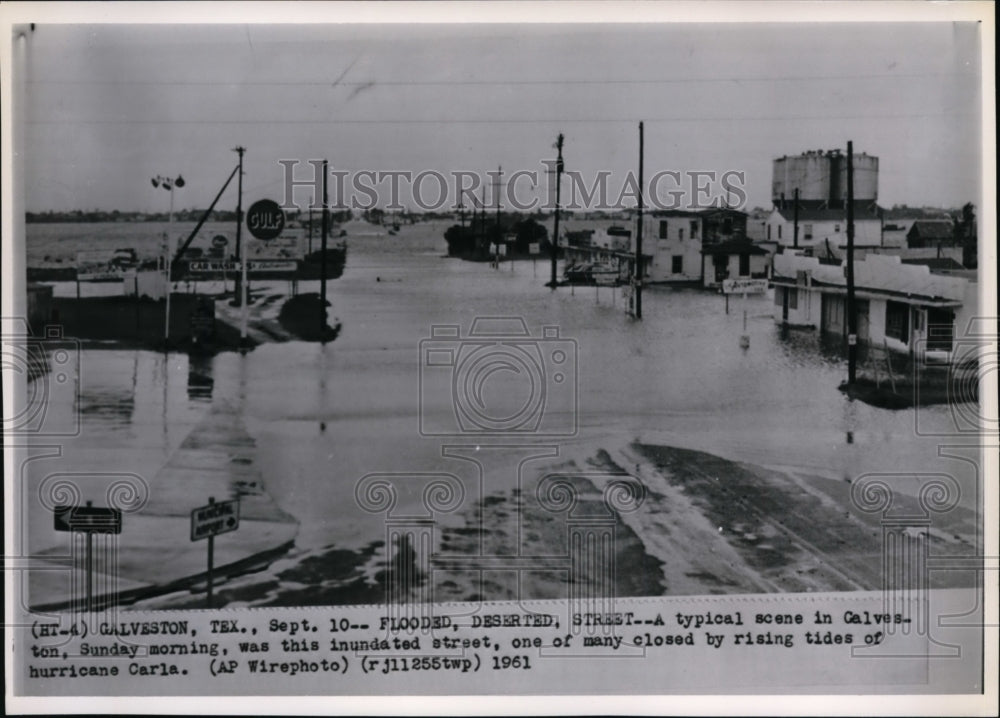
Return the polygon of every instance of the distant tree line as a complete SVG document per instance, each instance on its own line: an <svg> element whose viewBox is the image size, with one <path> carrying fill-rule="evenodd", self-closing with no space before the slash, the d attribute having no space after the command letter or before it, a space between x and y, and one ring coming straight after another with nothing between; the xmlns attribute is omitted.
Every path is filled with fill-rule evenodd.
<svg viewBox="0 0 1000 718"><path fill-rule="evenodd" d="M82 210L62 211L26 212L25 218L26 223L85 223L108 222L164 222L169 220L169 212L122 212L118 210L94 210L87 211ZM196 222L205 214L205 209L175 210L173 216L175 221L186 222ZM235 222L237 212L229 210L214 210L208 220L221 222L230 221Z"/></svg>
<svg viewBox="0 0 1000 718"><path fill-rule="evenodd" d="M525 256L529 254L529 244L538 243L542 252L547 251L549 244L547 228L536 221L533 217L519 218L515 216L498 222L492 217L483 222L473 221L466 225L452 225L445 232L444 237L448 245L448 256L474 260L482 260L490 258L495 250L494 245L498 242L503 242L513 234L513 246L507 250L515 255Z"/></svg>

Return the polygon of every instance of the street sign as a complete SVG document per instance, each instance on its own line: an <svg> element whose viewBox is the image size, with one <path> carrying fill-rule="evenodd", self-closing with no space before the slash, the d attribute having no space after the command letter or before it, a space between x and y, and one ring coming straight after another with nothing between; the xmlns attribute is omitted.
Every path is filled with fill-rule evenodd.
<svg viewBox="0 0 1000 718"><path fill-rule="evenodd" d="M230 500L219 502L211 502L207 505L193 510L191 514L191 540L196 541L201 539L213 537L220 534L235 531L239 525L239 500Z"/></svg>
<svg viewBox="0 0 1000 718"><path fill-rule="evenodd" d="M211 241L212 246L218 248L223 248L227 246L228 242L228 238L223 235L215 235Z"/></svg>
<svg viewBox="0 0 1000 718"><path fill-rule="evenodd" d="M529 255L536 255L540 254L540 243L529 243Z"/></svg>
<svg viewBox="0 0 1000 718"><path fill-rule="evenodd" d="M101 507L59 505L54 507L54 527L55 531L72 532L83 532L120 534L122 527L122 515L121 510Z"/></svg>
<svg viewBox="0 0 1000 718"><path fill-rule="evenodd" d="M284 212L274 200L262 199L254 203L247 212L246 221L248 229L253 237L262 240L269 240L278 237L284 229L285 221Z"/></svg>
<svg viewBox="0 0 1000 718"><path fill-rule="evenodd" d="M766 292L768 285L768 280L764 279L725 279L722 284L722 289L725 294L758 294Z"/></svg>

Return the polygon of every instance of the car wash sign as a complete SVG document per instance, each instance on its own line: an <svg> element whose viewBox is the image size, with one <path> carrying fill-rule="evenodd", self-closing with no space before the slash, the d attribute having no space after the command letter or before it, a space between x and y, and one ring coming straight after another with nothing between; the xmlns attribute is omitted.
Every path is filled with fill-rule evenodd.
<svg viewBox="0 0 1000 718"><path fill-rule="evenodd" d="M284 229L285 223L285 216L283 211L277 203L268 199L263 199L254 203L247 212L246 219L247 228L254 238L265 241L278 237Z"/></svg>

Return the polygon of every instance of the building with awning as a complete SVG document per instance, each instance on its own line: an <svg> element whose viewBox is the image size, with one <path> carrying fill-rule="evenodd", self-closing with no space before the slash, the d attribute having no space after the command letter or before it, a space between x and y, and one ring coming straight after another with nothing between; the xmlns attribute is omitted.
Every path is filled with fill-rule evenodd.
<svg viewBox="0 0 1000 718"><path fill-rule="evenodd" d="M978 287L974 272L940 274L924 264L906 264L897 256L872 254L854 263L858 344L882 347L926 361L951 362L956 344L975 320L978 304ZM776 321L785 325L820 329L822 333L847 339L847 288L845 263L787 252L773 256L771 283L775 289Z"/></svg>

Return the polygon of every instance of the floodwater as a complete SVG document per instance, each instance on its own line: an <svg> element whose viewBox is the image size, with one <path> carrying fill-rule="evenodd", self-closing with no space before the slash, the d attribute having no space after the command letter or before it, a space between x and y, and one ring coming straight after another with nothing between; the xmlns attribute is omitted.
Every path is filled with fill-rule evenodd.
<svg viewBox="0 0 1000 718"><path fill-rule="evenodd" d="M975 512L977 479L972 463L939 456L939 444L974 439L937 437L954 433L953 406L888 411L847 399L837 388L847 375L845 362L822 351L814 332L784 332L774 324L772 295L731 299L728 315L721 295L692 289L653 288L644 293L642 322L627 317L620 289L587 287L548 289L548 261L516 263L514 270L444 258L443 225L405 226L397 237L352 231L344 276L328 284L332 315L343 324L339 338L324 346L299 342L263 345L246 354L227 353L205 360L143 351L83 350L81 357L82 432L63 443L63 461L90 469L154 473L214 402L228 402L240 411L258 446L259 463L269 494L302 525L295 545L304 553L332 546L356 550L385 538L387 521L424 512L425 488L435 477L453 475L460 485L456 507L434 516L446 525L479 499L517 489L562 466L582 467L602 450L630 473L633 442L688 448L789 473L844 483L869 473L887 473L899 492L917 493L916 474L941 473L953 476L962 488L961 504ZM366 486L381 479L396 488L395 504L364 508ZM484 317L521 319L530 336L508 333L519 324L480 321L481 337L470 337L473 320ZM482 426L508 429L499 438L483 436ZM298 291L318 291L318 283L302 282ZM656 517L647 517L646 531L654 531ZM749 348L740 348L740 335L749 335Z"/></svg>

